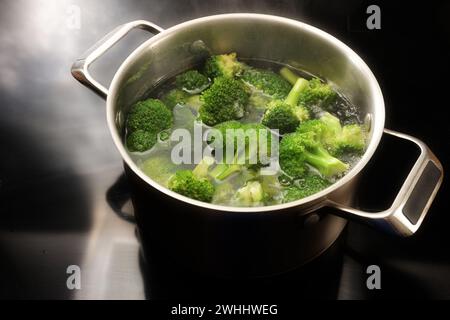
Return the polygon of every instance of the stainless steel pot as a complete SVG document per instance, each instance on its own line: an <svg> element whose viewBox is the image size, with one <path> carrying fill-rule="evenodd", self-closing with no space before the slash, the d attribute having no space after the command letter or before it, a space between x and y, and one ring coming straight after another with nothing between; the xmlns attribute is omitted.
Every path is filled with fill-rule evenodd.
<svg viewBox="0 0 450 320"><path fill-rule="evenodd" d="M72 73L75 78L105 99L107 103L107 121L115 144L125 162L125 170L133 188L133 198L138 225L142 236L154 244L162 244L170 254L198 268L228 275L236 274L259 275L284 271L315 258L335 241L345 226L347 218L362 221L403 236L412 235L418 230L442 182L443 170L439 161L424 143L413 137L384 128L385 110L382 92L373 74L361 58L347 46L332 36L316 28L301 22L275 16L254 14L224 14L192 20L164 30L151 22L135 21L116 28L73 64ZM294 66L326 79L335 85L359 108L370 126L370 135L367 150L361 159L346 176L323 191L301 200L285 204L253 208L237 208L204 203L177 194L157 184L144 174L131 159L122 142L125 114L130 106L163 80L196 64L210 54L226 53L236 51L239 57L275 61ZM383 133L399 137L417 145L421 152L390 208L381 212L365 212L352 207L358 174L370 160L376 150ZM93 79L87 70L92 63L135 27L145 29L155 35L136 49L122 64L113 79L109 90ZM337 216L317 209L326 207L338 208Z"/></svg>

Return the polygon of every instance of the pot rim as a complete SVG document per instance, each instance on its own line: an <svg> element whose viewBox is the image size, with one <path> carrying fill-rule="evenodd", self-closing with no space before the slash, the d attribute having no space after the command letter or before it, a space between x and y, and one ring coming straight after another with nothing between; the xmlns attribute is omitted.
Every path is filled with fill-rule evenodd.
<svg viewBox="0 0 450 320"><path fill-rule="evenodd" d="M382 92L376 79L371 70L359 55L355 53L352 49L330 34L317 28L297 20L272 15L249 13L233 13L208 16L186 21L166 29L143 43L130 54L122 63L112 80L106 102L107 110L106 114L108 126L115 145L126 164L138 177L157 190L169 196L192 205L223 212L240 212L253 213L275 211L315 204L326 200L329 195L349 182L363 169L372 157L377 148L383 134L385 119L385 107ZM127 66L149 46L155 44L160 40L168 35L193 24L216 20L231 19L242 18L274 21L290 25L305 30L338 47L351 58L355 67L360 68L370 81L370 88L374 94L372 99L377 115L376 119L371 122L372 137L364 154L355 166L343 177L328 187L321 191L305 198L287 203L274 205L255 207L237 207L212 204L192 199L174 192L152 180L139 168L131 158L124 146L122 138L116 127L116 115L114 111L114 101L119 89L119 85L124 77Z"/></svg>

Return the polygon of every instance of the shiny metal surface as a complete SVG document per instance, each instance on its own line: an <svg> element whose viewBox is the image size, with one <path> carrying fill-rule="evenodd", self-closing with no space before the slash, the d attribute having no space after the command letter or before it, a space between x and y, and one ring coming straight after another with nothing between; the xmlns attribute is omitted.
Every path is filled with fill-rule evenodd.
<svg viewBox="0 0 450 320"><path fill-rule="evenodd" d="M107 118L114 142L126 164L143 180L156 189L173 197L197 206L219 211L240 212L267 212L292 208L307 212L320 206L327 197L332 197L332 193L350 181L362 170L375 151L382 134L384 126L384 103L381 91L375 78L365 63L347 46L327 33L301 22L276 16L253 14L229 14L201 18L183 23L170 28L149 39L133 52L123 63L113 78L107 99ZM350 100L361 108L362 115L372 114L371 131L367 150L361 159L341 180L320 192L303 199L286 204L253 208L219 206L194 200L175 193L155 183L138 168L128 154L122 142L122 133L125 114L129 107L162 80L187 68L203 58L210 52L215 53L236 52L243 58L260 59L301 66L303 70L325 78L339 87ZM265 41L261 41L260 35L264 35Z"/></svg>
<svg viewBox="0 0 450 320"><path fill-rule="evenodd" d="M103 98L106 99L109 91L105 87L94 79L89 72L89 66L113 46L128 33L134 29L138 28L149 31L154 34L161 32L164 29L154 24L143 20L141 21L134 21L121 26L112 31L97 43L97 45L91 48L72 65L72 75L80 82L89 87Z"/></svg>
<svg viewBox="0 0 450 320"><path fill-rule="evenodd" d="M154 250L164 252L169 258L187 269L214 276L239 278L246 277L260 277L278 274L294 269L311 261L333 245L346 225L346 220L335 215L329 215L326 211L319 211L306 215L301 212L287 209L274 212L258 212L245 214L241 212L213 211L207 208L195 207L188 203L161 193L141 179L129 167L124 168L130 183L134 211L145 258L150 261ZM349 191L348 198L353 195ZM343 190L348 190L346 185Z"/></svg>
<svg viewBox="0 0 450 320"><path fill-rule="evenodd" d="M430 216L414 237L402 239L381 234L361 225L352 223L342 237L342 262L325 259L304 270L277 277L248 281L243 279L222 281L183 271L173 263L161 264L159 258L141 265L134 225L121 218L110 207L109 200L122 205L130 192L126 184L119 188L115 186L123 170L120 157L111 140L105 121L105 102L75 82L67 71L82 51L119 24L140 19L150 20L166 28L193 18L225 12L261 12L300 19L326 30L353 47L370 66L382 87L386 101L387 125L426 140L445 166L450 162L446 137L450 134L447 117L437 116L433 124L423 123L423 114L415 111L426 105L432 114L443 115L449 109L440 96L431 97L425 93L437 87L445 93L447 72L450 67L446 51L438 48L450 39L445 3L436 7L443 17L431 16L427 6L405 6L395 2L382 3L383 21L391 21L392 25L384 25L381 32L361 32L346 28L346 18L351 18L357 7L353 2L305 1L208 1L129 1L107 0L100 2L85 0L5 0L0 3L0 63L2 74L0 81L0 99L3 113L0 119L0 141L4 151L0 159L0 299L73 299L77 298L158 299L164 298L199 299L218 301L232 300L247 301L251 297L269 302L284 300L298 302L299 310L307 299L450 298L449 224L448 203L449 185L446 178L429 212ZM92 74L106 85L129 52L140 40L147 41L148 33L137 31L125 38L103 59L92 66ZM71 264L82 265L82 289L71 291L66 288L66 267ZM378 264L382 271L382 290L368 290L366 268L372 264ZM377 198L364 209L380 209L381 200L391 183L383 180L369 186ZM66 27L67 11L72 4L81 7L81 30ZM441 82L417 81L416 61L426 61L429 65L427 75ZM396 144L392 149L380 150L383 156L399 158L403 151ZM381 177L380 169L392 173L399 171L399 163L380 167L370 178ZM420 28L406 28L412 17L424 22Z"/></svg>
<svg viewBox="0 0 450 320"><path fill-rule="evenodd" d="M362 220L370 224L378 225L382 219L385 230L387 225L395 233L406 236L412 234L419 228L442 181L443 169L439 162L424 143L411 137L402 136L420 145L422 153L417 165L411 172L391 209L381 213L366 213L349 207L345 198L336 198L337 190L357 176L371 158L379 143L384 125L384 102L378 83L367 65L347 46L327 33L306 24L296 21L274 16L250 14L230 14L201 18L172 27L165 31L152 23L143 21L135 21L119 27L99 42L72 66L72 73L76 78L102 96L107 98L107 113L108 123L115 143L127 165L142 179L155 188L175 198L179 198L194 205L208 208L219 211L240 212L263 212L281 210L294 207L307 212L327 204L347 213L347 217ZM367 150L359 162L340 180L321 192L291 203L259 208L233 208L203 203L172 192L154 182L139 169L129 156L122 142L124 115L130 105L136 101L162 80L195 64L210 53L238 52L240 57L274 61L294 66L308 72L325 78L339 88L351 102L360 107L363 118L370 119L370 136ZM128 57L114 77L111 87L111 95L107 97L107 90L90 77L87 71L90 63L94 61L132 29L143 26L162 33L144 43ZM432 159L435 162L441 176L438 180L417 223L413 224L403 216L400 207L404 205L409 197L418 197L424 193L411 193L413 188L424 168L419 167ZM264 33L264 41L259 37Z"/></svg>
<svg viewBox="0 0 450 320"><path fill-rule="evenodd" d="M127 58L114 76L107 99L107 119L114 141L126 164L126 170L133 188L133 202L144 246L162 242L166 251L171 252L173 258L199 270L227 276L260 276L278 273L295 268L313 259L333 244L345 226L345 221L338 217L322 215L312 226L303 222L308 218L301 216L323 206L325 198L338 189L341 203L349 204L352 199L351 180L363 167L376 149L384 123L384 106L380 89L371 71L353 51L333 37L320 30L300 22L275 16L251 14L230 14L202 18L184 23L165 30L144 43ZM130 105L140 99L164 78L179 72L196 63L211 53L238 51L240 56L295 64L296 60L306 64L304 70L326 78L340 86L348 95L361 104L363 114L372 114L370 141L366 152L359 163L340 181L315 195L292 203L255 208L227 207L200 202L175 193L157 184L144 174L131 159L122 143L124 116ZM116 29L119 34L112 33L89 50L89 54L74 65L72 70L74 75L87 68L88 61L96 60L110 45L109 39L121 39L132 26L143 24L139 21ZM156 203L164 205L168 212L164 215L153 213ZM257 36L262 32L268 40L263 47ZM295 40L307 50L297 50L290 44ZM101 91L96 84L84 81L91 88ZM145 240L150 232L152 241ZM285 34L283 39L276 34Z"/></svg>
<svg viewBox="0 0 450 320"><path fill-rule="evenodd" d="M443 179L443 168L440 162L427 146L421 141L411 136L386 129L385 133L389 134L413 143L419 148L420 152L419 157L406 178L393 203L388 209L380 212L367 212L346 206L341 205L333 201L329 201L328 205L349 214L349 218L357 219L384 229L389 229L402 236L411 236L419 229L442 183ZM436 169L436 177L433 177L427 170L431 162ZM416 202L415 206L410 208L414 212L405 212L407 204L411 201ZM408 215L418 216L412 222ZM428 180L429 184L420 183L420 181Z"/></svg>

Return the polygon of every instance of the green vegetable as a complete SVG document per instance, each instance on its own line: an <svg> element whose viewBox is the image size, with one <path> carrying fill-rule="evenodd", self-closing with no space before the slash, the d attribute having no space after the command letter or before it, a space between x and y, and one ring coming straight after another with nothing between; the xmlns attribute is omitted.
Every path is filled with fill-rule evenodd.
<svg viewBox="0 0 450 320"><path fill-rule="evenodd" d="M204 70L206 75L212 79L218 77L228 77L232 78L243 70L244 64L238 62L236 57L236 53L229 53L231 54L213 55L206 61Z"/></svg>
<svg viewBox="0 0 450 320"><path fill-rule="evenodd" d="M299 78L289 93L285 100L274 100L270 102L262 120L262 124L272 129L278 129L280 134L284 134L295 131L301 122L309 118L309 112L302 106L298 105L299 98L303 90L307 87L308 83L305 79Z"/></svg>
<svg viewBox="0 0 450 320"><path fill-rule="evenodd" d="M309 107L316 105L326 109L333 103L335 102L338 96L336 92L332 89L330 85L324 83L318 78L313 78L308 82L308 86L302 92L299 97L299 104ZM296 82L299 77L293 72L285 67L280 70L280 75L292 84Z"/></svg>
<svg viewBox="0 0 450 320"><path fill-rule="evenodd" d="M164 103L157 99L146 99L148 100L138 102L133 105L128 116L126 124L129 135L127 138L127 145L130 149L130 151L144 151L150 149L156 142L158 133L171 127L173 123L173 119L171 111L166 106Z"/></svg>
<svg viewBox="0 0 450 320"><path fill-rule="evenodd" d="M249 100L249 105L250 105L257 109L262 110L266 110L268 105L273 99L269 96L259 91L252 91Z"/></svg>
<svg viewBox="0 0 450 320"><path fill-rule="evenodd" d="M208 87L210 83L209 78L195 70L190 70L176 77L176 85L178 88L191 94L199 93Z"/></svg>
<svg viewBox="0 0 450 320"><path fill-rule="evenodd" d="M265 202L279 202L280 193L282 188L277 175L262 175L258 177L261 183L265 196Z"/></svg>
<svg viewBox="0 0 450 320"><path fill-rule="evenodd" d="M225 77L220 77L215 79L211 87L203 92L201 96L201 100L202 104L199 110L200 119L206 124L212 126L225 121L238 119L243 117L246 104L248 103L249 95L246 91L244 85L239 81Z"/></svg>
<svg viewBox="0 0 450 320"><path fill-rule="evenodd" d="M140 167L143 172L148 176L158 183L166 187L168 186L168 182L170 178L173 174L176 169L177 169L176 165L172 162L170 158L160 155L152 155L151 157L144 161Z"/></svg>
<svg viewBox="0 0 450 320"><path fill-rule="evenodd" d="M300 121L295 114L292 107L280 100L277 100L270 103L263 117L262 122L263 124L272 129L278 129L280 134L284 134L295 131L295 129L300 125Z"/></svg>
<svg viewBox="0 0 450 320"><path fill-rule="evenodd" d="M321 141L328 150L330 150L334 147L336 138L341 132L342 130L339 119L335 117L328 113L326 113L319 119L315 119L303 122L297 129L297 132L303 133L308 132L314 132L319 140Z"/></svg>
<svg viewBox="0 0 450 320"><path fill-rule="evenodd" d="M318 138L316 133L312 132L306 132L304 133L296 132L284 136L280 144L279 156L280 166L284 173L293 178L300 178L306 175L309 170L309 166L311 166L318 170L323 176L330 177L338 175L346 171L350 166L329 154L327 150L323 146Z"/></svg>
<svg viewBox="0 0 450 320"><path fill-rule="evenodd" d="M214 159L210 157L205 157L200 162L192 171L188 170L181 170L176 172L170 179L168 183L169 189L180 194L199 201L207 202L211 202L215 191L215 187L208 178L208 173L210 166L214 163Z"/></svg>
<svg viewBox="0 0 450 320"><path fill-rule="evenodd" d="M194 123L196 118L221 133L224 141L215 144L212 137L208 142L210 146L215 148L214 153L218 163L211 157L205 157L193 170L185 170L174 164L165 150L162 155L157 148L152 149L150 158L138 163L142 171L155 181L175 192L196 200L224 205L243 206L257 206L284 203L304 198L323 190L348 170L347 157L349 153L360 153L364 151L368 134L364 125L354 124L343 125L333 113L342 105L336 102L339 96L329 85L316 78L307 81L288 68L281 68L278 74L271 71L249 66L237 60L236 53L209 56L202 70L190 70L176 76L174 89L162 93L161 100L153 99L138 102L132 106L125 123L127 135L126 144L130 152L143 152L152 148L163 135L166 140L174 127L185 127L187 123ZM272 139L281 139L278 151L280 171L272 167L265 167L275 152L271 147ZM281 136L273 136L271 129L278 129ZM265 135L266 146L259 145ZM262 115L261 123L247 123L253 121L258 122ZM356 114L350 110L345 114ZM355 116L353 123L359 121Z"/></svg>
<svg viewBox="0 0 450 320"><path fill-rule="evenodd" d="M257 206L262 204L265 197L264 191L262 186L260 182L256 181L248 181L244 186L237 190L235 196L235 200L239 205L244 206Z"/></svg>
<svg viewBox="0 0 450 320"><path fill-rule="evenodd" d="M229 120L231 121L226 121L218 124L213 127L213 129L218 130L222 136L223 146L224 150L226 148L227 142L226 137L227 139L227 130L230 130L231 133L235 134L239 133L235 130L239 129L243 129L244 125L240 122L235 120ZM235 139L234 146L234 147L236 151L237 143L236 139ZM211 140L208 142L212 142L212 138Z"/></svg>
<svg viewBox="0 0 450 320"><path fill-rule="evenodd" d="M198 111L202 103L200 100L200 95L198 94L191 95L184 91L179 89L172 89L166 94L162 97L162 101L166 106L172 110L177 104L182 105L187 105L193 109Z"/></svg>
<svg viewBox="0 0 450 320"><path fill-rule="evenodd" d="M236 191L231 183L227 182L223 182L216 187L215 192L213 196L212 203L217 204L224 205L228 205L230 201L233 197Z"/></svg>
<svg viewBox="0 0 450 320"><path fill-rule="evenodd" d="M162 101L166 106L172 110L177 104L185 104L187 99L189 98L189 94L184 91L180 89L172 89L162 97Z"/></svg>
<svg viewBox="0 0 450 320"><path fill-rule="evenodd" d="M163 130L167 129L171 126L173 121L172 114L163 102L157 99L147 99L147 100L138 102L132 106L128 116L127 123L127 127L128 131L132 132L138 130L142 130L147 131L153 133L158 133Z"/></svg>
<svg viewBox="0 0 450 320"><path fill-rule="evenodd" d="M127 140L127 146L129 151L134 152L142 152L147 150L151 148L156 143L157 137L156 135L147 131L141 130L137 130L128 135Z"/></svg>
<svg viewBox="0 0 450 320"><path fill-rule="evenodd" d="M336 146L332 149L333 154L338 156L347 153L356 153L360 154L364 151L366 144L366 132L363 126L355 124L352 124L343 126L341 134L337 137L336 142Z"/></svg>
<svg viewBox="0 0 450 320"><path fill-rule="evenodd" d="M298 76L288 68L286 67L282 67L279 72L281 76L285 79L292 85L294 85L299 77L300 76Z"/></svg>
<svg viewBox="0 0 450 320"><path fill-rule="evenodd" d="M359 153L363 152L366 144L366 131L363 126L356 124L350 124L342 127L338 118L328 113L324 113L319 119L310 120L301 124L297 131L301 133L310 132L314 132L316 136L331 154L335 156L339 156L345 153Z"/></svg>
<svg viewBox="0 0 450 320"><path fill-rule="evenodd" d="M206 156L206 157L203 158L198 165L194 168L193 173L196 177L202 178L206 178L208 175L208 171L211 165L214 164L215 160L214 158Z"/></svg>
<svg viewBox="0 0 450 320"><path fill-rule="evenodd" d="M243 124L236 121L230 121L219 124L214 128L222 133L223 143L221 150L223 157L223 163L218 164L210 173L212 177L219 180L223 180L235 173L240 171L245 168L256 169L266 164L262 159L268 160L271 154L271 144L272 134L268 128L258 123ZM253 130L256 138L256 145L251 144L250 137L251 135L249 130ZM228 148L233 148L233 159L227 159ZM259 139L266 136L265 147ZM244 145L239 149L238 141L243 141ZM221 147L216 145L216 152Z"/></svg>
<svg viewBox="0 0 450 320"><path fill-rule="evenodd" d="M169 181L168 185L169 189L175 192L190 198L201 201L206 202L211 202L215 190L214 186L208 179L195 176L193 172L189 170L182 170L177 172L173 175Z"/></svg>
<svg viewBox="0 0 450 320"><path fill-rule="evenodd" d="M301 94L299 98L299 103L307 106L318 105L325 109L334 102L335 102L337 98L337 94L329 85L324 83L318 78L314 78L309 81L308 86Z"/></svg>
<svg viewBox="0 0 450 320"><path fill-rule="evenodd" d="M301 179L297 180L294 184L286 188L283 194L283 202L285 203L301 199L316 193L324 189L330 185L330 182L322 178L318 175L309 174Z"/></svg>
<svg viewBox="0 0 450 320"><path fill-rule="evenodd" d="M201 96L197 94L198 95L193 95L187 98L185 102L186 105L193 109L197 111L199 110L202 104L201 97Z"/></svg>
<svg viewBox="0 0 450 320"><path fill-rule="evenodd" d="M284 99L288 95L290 91L292 86L284 79L277 74L269 70L265 70L252 68L246 68L243 72L241 79L252 86L261 91L265 94L271 96L276 99Z"/></svg>

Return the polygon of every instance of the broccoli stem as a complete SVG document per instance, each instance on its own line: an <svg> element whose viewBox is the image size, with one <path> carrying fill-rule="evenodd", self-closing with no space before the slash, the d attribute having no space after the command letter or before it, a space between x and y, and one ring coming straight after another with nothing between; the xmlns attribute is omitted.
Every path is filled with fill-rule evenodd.
<svg viewBox="0 0 450 320"><path fill-rule="evenodd" d="M219 180L223 180L225 179L234 173L241 171L243 167L243 165L247 160L246 156L247 152L247 150L236 150L235 154L234 155L232 163L224 163L218 164L212 171L211 169L210 175L214 178Z"/></svg>
<svg viewBox="0 0 450 320"><path fill-rule="evenodd" d="M214 158L206 156L206 157L203 158L193 170L193 174L198 177L200 178L204 178L207 177L209 168L214 162L215 161Z"/></svg>
<svg viewBox="0 0 450 320"><path fill-rule="evenodd" d="M305 151L305 156L306 162L316 168L322 174L327 177L330 177L343 172L347 170L349 165L332 156L322 147L316 147L313 152Z"/></svg>
<svg viewBox="0 0 450 320"><path fill-rule="evenodd" d="M237 164L218 164L212 171L211 169L210 175L214 178L218 180L223 180L230 176L231 175L236 172L238 172L241 170L242 166Z"/></svg>
<svg viewBox="0 0 450 320"><path fill-rule="evenodd" d="M297 105L300 98L300 94L308 87L308 82L307 80L302 78L298 78L285 100L285 104L286 103L292 107L298 106Z"/></svg>
<svg viewBox="0 0 450 320"><path fill-rule="evenodd" d="M282 67L279 72L281 76L287 80L292 85L294 85L299 77L292 71L288 68L286 67Z"/></svg>

